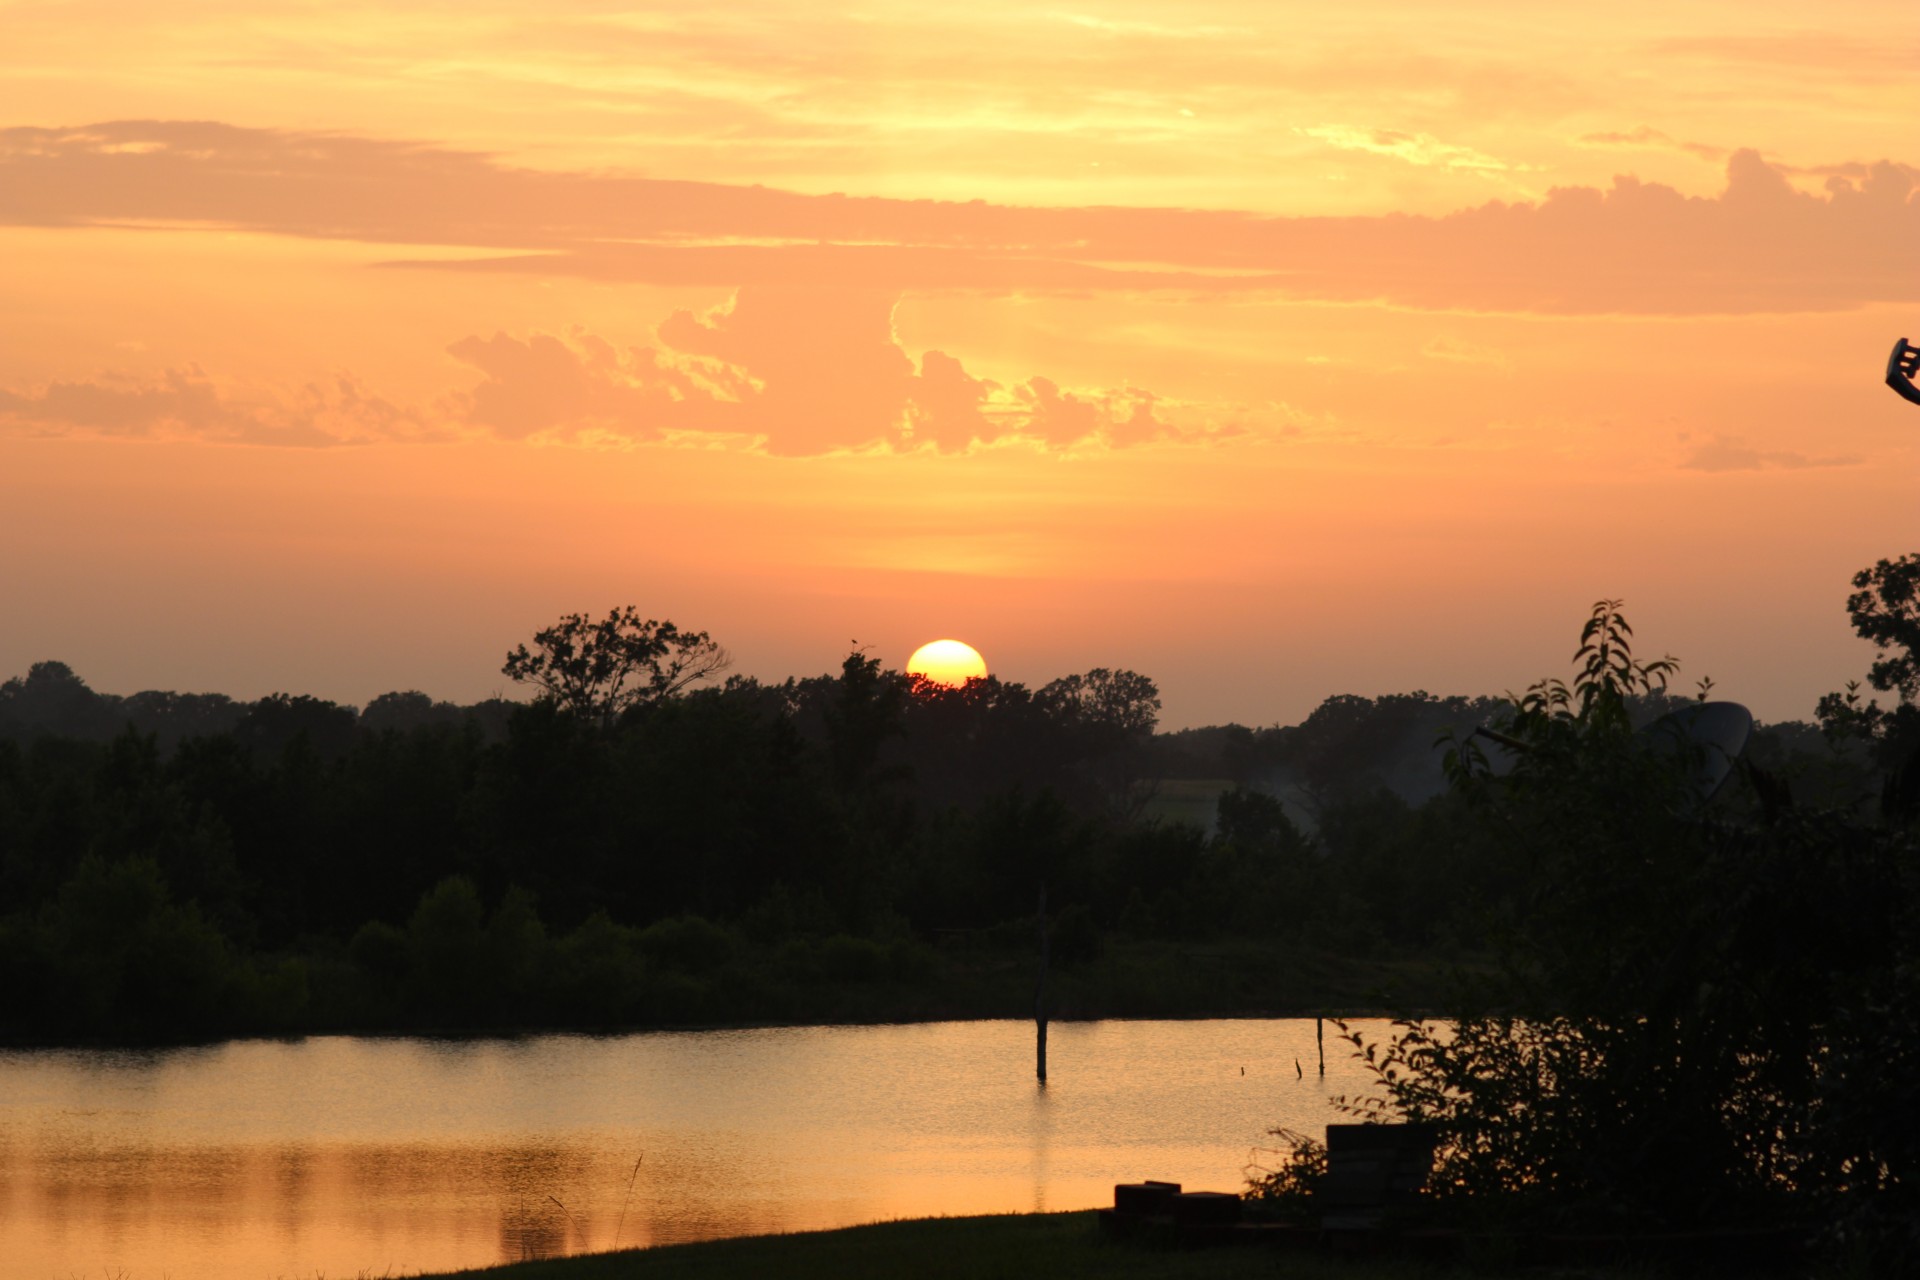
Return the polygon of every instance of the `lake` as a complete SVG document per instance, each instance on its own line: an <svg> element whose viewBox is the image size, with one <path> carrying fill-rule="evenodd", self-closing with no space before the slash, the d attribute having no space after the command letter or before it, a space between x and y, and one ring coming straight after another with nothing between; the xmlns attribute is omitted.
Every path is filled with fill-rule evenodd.
<svg viewBox="0 0 1920 1280"><path fill-rule="evenodd" d="M459 1040L329 1037L158 1050L0 1051L0 1232L9 1277L234 1280L399 1275L570 1253L934 1215L1075 1209L1110 1202L1112 1183L1159 1177L1203 1189L1238 1190L1251 1154L1275 1125L1320 1133L1334 1094L1362 1091L1368 1080L1328 1027L1326 1079L1317 1076L1312 1019L1053 1023L1046 1088L1034 1082L1032 1024L1002 1021Z"/></svg>

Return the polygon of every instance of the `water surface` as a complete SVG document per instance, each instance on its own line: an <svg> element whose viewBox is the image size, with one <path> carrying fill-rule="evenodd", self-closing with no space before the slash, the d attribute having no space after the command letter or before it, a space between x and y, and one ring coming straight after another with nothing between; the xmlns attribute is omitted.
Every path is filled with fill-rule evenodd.
<svg viewBox="0 0 1920 1280"><path fill-rule="evenodd" d="M1163 1177L1197 1188L1237 1190L1250 1155L1276 1124L1316 1132L1333 1115L1327 1098L1367 1083L1329 1029L1326 1079L1316 1073L1312 1019L1053 1024L1048 1086L1034 1083L1032 1025L1008 1021L452 1041L331 1037L155 1051L0 1051L0 1230L6 1275L41 1280L88 1276L222 1280L399 1275L582 1251L847 1225L898 1217L1079 1208L1109 1202L1113 1182Z"/></svg>

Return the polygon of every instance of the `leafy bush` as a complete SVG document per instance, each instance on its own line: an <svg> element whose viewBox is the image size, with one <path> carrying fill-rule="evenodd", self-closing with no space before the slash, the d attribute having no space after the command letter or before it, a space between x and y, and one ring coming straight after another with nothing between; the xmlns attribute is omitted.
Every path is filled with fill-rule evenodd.
<svg viewBox="0 0 1920 1280"><path fill-rule="evenodd" d="M1280 1139L1284 1147L1271 1151L1255 1151L1255 1156L1278 1157L1277 1165L1268 1168L1255 1160L1246 1167L1246 1186L1242 1196L1258 1216L1305 1222L1315 1219L1314 1198L1327 1173L1328 1155L1325 1144L1305 1134L1285 1128L1269 1130L1270 1136Z"/></svg>
<svg viewBox="0 0 1920 1280"><path fill-rule="evenodd" d="M1092 912L1085 904L1073 904L1061 911L1051 925L1050 958L1063 967L1071 967L1096 960L1103 954L1105 943Z"/></svg>
<svg viewBox="0 0 1920 1280"><path fill-rule="evenodd" d="M604 912L597 912L555 944L546 987L553 1016L561 1020L595 1025L624 1021L634 1016L647 970L636 941L634 931L615 924Z"/></svg>
<svg viewBox="0 0 1920 1280"><path fill-rule="evenodd" d="M1510 773L1498 777L1473 739L1455 743L1449 762L1457 783L1528 870L1503 974L1465 997L1461 1017L1449 1023L1402 1022L1384 1044L1348 1035L1375 1074L1376 1095L1344 1102L1365 1119L1403 1119L1435 1125L1441 1134L1434 1193L1540 1223L1690 1227L1769 1222L1813 1211L1825 1196L1867 1178L1910 1180L1920 1169L1889 1167L1891 1148L1857 1119L1844 1127L1833 1099L1849 1092L1835 1068L1847 1017L1906 955L1911 842L1898 831L1868 827L1847 813L1770 812L1756 820L1709 807L1688 786L1693 762L1684 753L1651 751L1631 727L1630 697L1660 692L1673 662L1637 663L1615 601L1600 602L1581 637L1582 669L1573 687L1545 680L1516 700L1498 730L1514 755ZM1899 1103L1899 1090L1849 1101L1855 1116Z"/></svg>
<svg viewBox="0 0 1920 1280"><path fill-rule="evenodd" d="M176 904L158 864L142 857L113 861L88 856L36 921L15 921L12 943L0 950L34 982L52 1024L82 1034L111 1033L137 1039L196 1033L219 1025L231 1005L244 969L224 936L191 904Z"/></svg>
<svg viewBox="0 0 1920 1280"><path fill-rule="evenodd" d="M736 939L730 931L699 916L689 915L657 922L638 933L636 943L649 958L687 973L698 975L712 973L732 960L736 951Z"/></svg>
<svg viewBox="0 0 1920 1280"><path fill-rule="evenodd" d="M408 969L406 988L408 1003L419 1017L442 1023L470 1023L490 1001L483 907L474 883L463 875L445 879L421 899L405 931Z"/></svg>
<svg viewBox="0 0 1920 1280"><path fill-rule="evenodd" d="M828 978L838 981L874 981L886 975L890 960L889 947L871 940L839 934L821 940L816 950L820 970Z"/></svg>
<svg viewBox="0 0 1920 1280"><path fill-rule="evenodd" d="M408 967L407 934L385 921L370 921L356 931L347 949L353 964L370 978L380 982L397 983L404 977Z"/></svg>

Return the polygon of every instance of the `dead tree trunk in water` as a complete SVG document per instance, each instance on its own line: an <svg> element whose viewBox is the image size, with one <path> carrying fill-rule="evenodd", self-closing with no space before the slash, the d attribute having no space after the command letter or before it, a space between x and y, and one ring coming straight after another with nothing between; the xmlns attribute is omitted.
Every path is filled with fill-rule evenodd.
<svg viewBox="0 0 1920 1280"><path fill-rule="evenodd" d="M1046 900L1046 886L1042 881L1039 891L1038 918L1039 946L1039 961L1035 1000L1036 1046L1036 1068L1038 1081L1044 1085L1047 1080L1047 1030L1046 986L1049 962L1049 945Z"/></svg>

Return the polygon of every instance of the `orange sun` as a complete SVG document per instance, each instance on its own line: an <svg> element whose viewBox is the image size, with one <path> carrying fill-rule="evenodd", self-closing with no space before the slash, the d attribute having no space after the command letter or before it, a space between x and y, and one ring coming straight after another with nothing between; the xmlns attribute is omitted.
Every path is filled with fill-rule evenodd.
<svg viewBox="0 0 1920 1280"><path fill-rule="evenodd" d="M914 652L907 665L907 674L921 677L932 683L950 687L961 687L971 678L984 677L989 673L980 652L958 640L942 639L924 644Z"/></svg>

